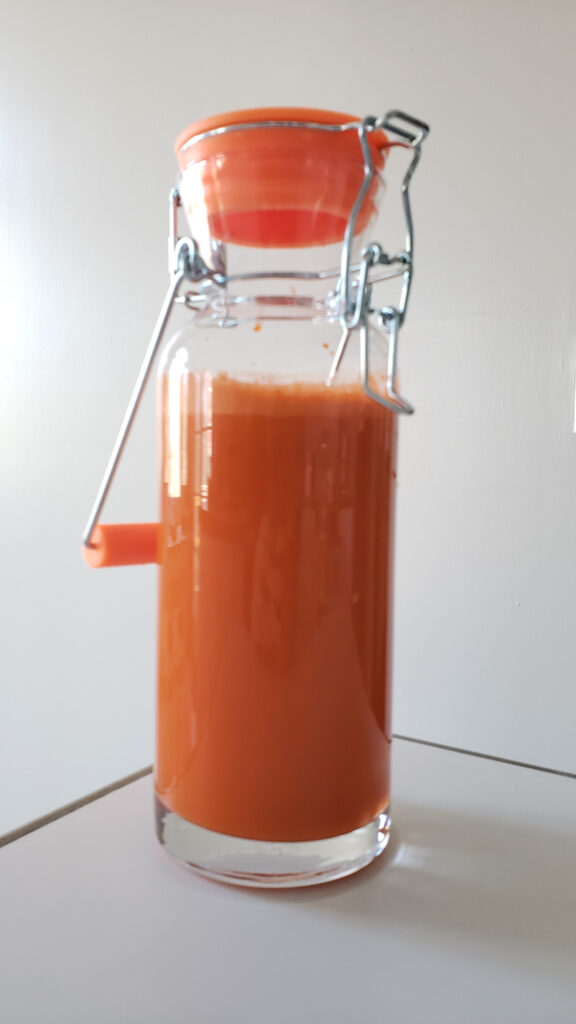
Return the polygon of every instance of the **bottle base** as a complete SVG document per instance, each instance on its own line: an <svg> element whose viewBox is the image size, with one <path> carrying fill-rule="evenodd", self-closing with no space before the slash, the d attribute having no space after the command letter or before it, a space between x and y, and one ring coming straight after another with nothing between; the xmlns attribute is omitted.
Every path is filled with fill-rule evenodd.
<svg viewBox="0 0 576 1024"><path fill-rule="evenodd" d="M332 881L354 873L366 866L382 853L388 844L390 833L390 819L388 813L382 812L365 825L348 833L324 839L299 842L278 842L254 840L226 835L195 825L166 808L156 795L156 825L159 841L175 859L199 873L214 880L231 884L264 888L284 888L309 886Z"/></svg>

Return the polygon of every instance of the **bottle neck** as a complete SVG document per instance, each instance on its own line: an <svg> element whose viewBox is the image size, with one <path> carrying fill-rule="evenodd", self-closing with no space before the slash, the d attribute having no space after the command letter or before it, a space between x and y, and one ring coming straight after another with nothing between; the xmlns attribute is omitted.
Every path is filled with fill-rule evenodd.
<svg viewBox="0 0 576 1024"><path fill-rule="evenodd" d="M201 261L206 268L206 278L195 283L188 293L187 304L192 308L204 308L209 305L219 309L246 308L250 305L275 308L273 319L332 319L342 313L342 290L341 282L343 243L338 242L330 245L286 248L228 245L210 235L197 231L194 238ZM352 277L357 276L365 249L373 240L373 227L370 223L366 229L353 238L350 256ZM377 270L374 280L396 275L398 268L384 267Z"/></svg>
<svg viewBox="0 0 576 1024"><path fill-rule="evenodd" d="M289 290L284 294L278 294L278 287L272 292L265 292L261 287L259 295L255 290L249 294L242 295L214 286L200 294L188 292L183 299L185 305L206 320L215 321L222 327L233 327L245 323L272 320L281 320L319 322L338 322L341 300L339 294L335 292L324 296L317 295L293 294Z"/></svg>
<svg viewBox="0 0 576 1024"><path fill-rule="evenodd" d="M341 276L342 246L338 244L323 247L297 248L288 250L225 246L212 240L212 245L199 250L205 263L207 255L212 254L213 264L205 278L191 285L180 300L190 309L224 326L234 326L245 322L265 320L299 320L329 322L341 319L345 302ZM362 255L366 246L366 238L362 235L354 239L350 271L352 279L352 298L361 274ZM370 271L370 288L377 282L403 273L402 264L392 263L373 267Z"/></svg>

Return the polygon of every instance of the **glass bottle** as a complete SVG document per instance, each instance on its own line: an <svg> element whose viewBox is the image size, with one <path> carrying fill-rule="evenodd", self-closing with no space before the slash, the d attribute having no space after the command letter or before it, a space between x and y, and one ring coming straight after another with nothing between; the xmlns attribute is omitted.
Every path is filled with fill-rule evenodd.
<svg viewBox="0 0 576 1024"><path fill-rule="evenodd" d="M390 822L392 568L398 414L412 409L396 392L396 345L408 298L412 263L412 230L407 188L427 127L395 111L380 121L315 110L262 109L229 114L192 125L176 142L182 182L171 194L172 284L106 478L85 536L87 561L95 565L151 560L159 563L158 699L155 780L158 837L172 855L206 875L243 885L286 886L313 884L349 874L370 862L387 844ZM180 325L162 354L158 378L161 488L159 524L94 527L168 318L175 304ZM384 187L384 164L394 143L413 150L404 190L408 235L406 250L390 258L371 237ZM404 282L399 307L373 305L376 282L400 274ZM189 233L179 236L179 216L184 213Z"/></svg>

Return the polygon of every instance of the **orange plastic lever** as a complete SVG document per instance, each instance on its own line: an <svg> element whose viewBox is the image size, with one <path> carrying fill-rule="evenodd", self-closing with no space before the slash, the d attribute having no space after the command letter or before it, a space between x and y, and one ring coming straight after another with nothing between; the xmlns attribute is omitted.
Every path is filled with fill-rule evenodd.
<svg viewBox="0 0 576 1024"><path fill-rule="evenodd" d="M82 550L85 561L92 568L127 565L158 563L159 557L159 539L160 523L138 523L136 524L115 524L99 525L95 529L89 546L83 546Z"/></svg>

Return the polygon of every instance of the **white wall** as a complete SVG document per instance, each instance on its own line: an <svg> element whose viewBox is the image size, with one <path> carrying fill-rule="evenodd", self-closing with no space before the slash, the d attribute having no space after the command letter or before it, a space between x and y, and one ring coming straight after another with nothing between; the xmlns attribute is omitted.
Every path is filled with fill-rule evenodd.
<svg viewBox="0 0 576 1024"><path fill-rule="evenodd" d="M177 175L171 146L176 133L194 118L240 106L296 103L375 114L396 105L430 121L433 129L414 188L418 249L413 303L403 342L403 389L417 406L417 416L402 426L397 577L395 729L403 733L571 771L576 770L573 648L576 564L575 291L574 129L576 10L572 2L329 2L253 3L204 3L23 0L0 11L0 244L1 604L0 831L10 829L152 761L155 606L155 573L151 567L90 573L80 559L80 534L165 287L166 196ZM148 402L108 511L111 520L155 515L153 413Z"/></svg>

